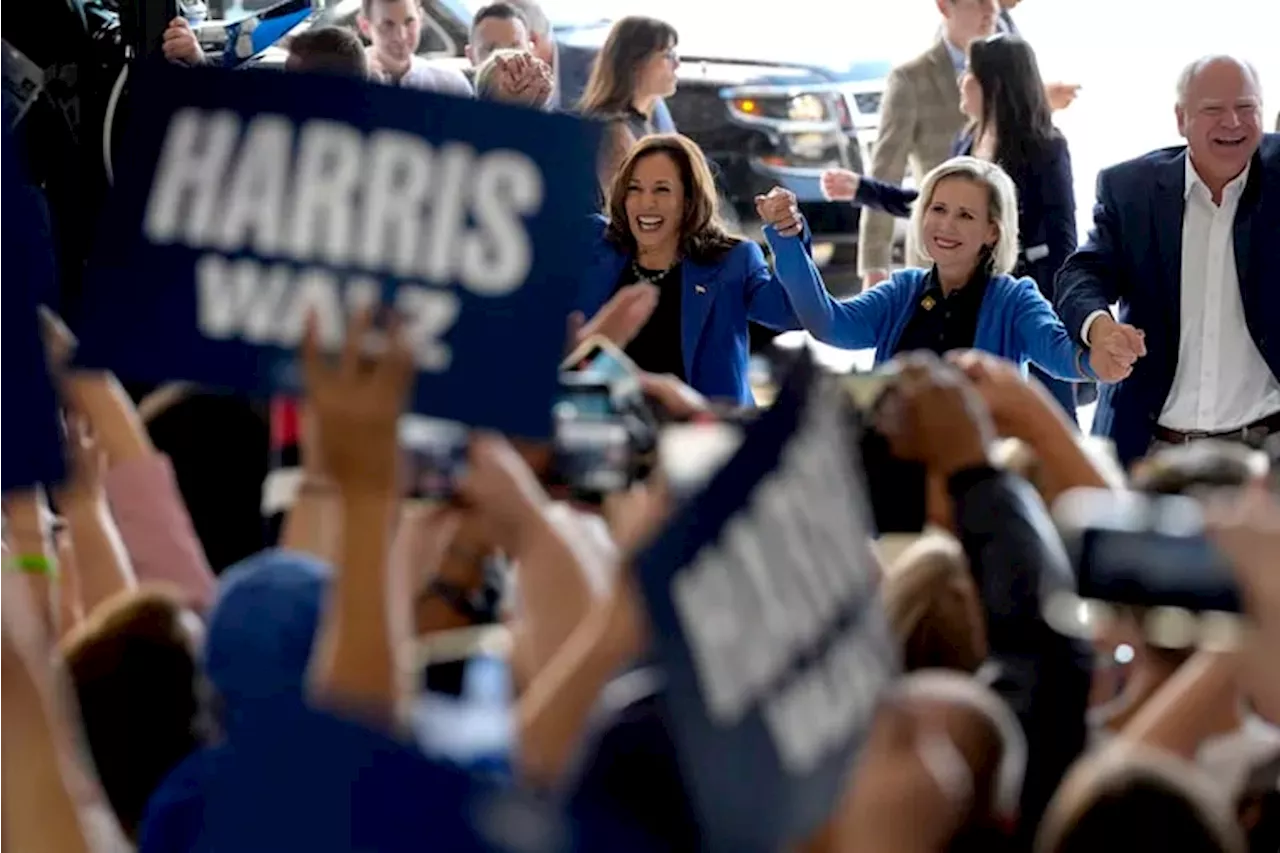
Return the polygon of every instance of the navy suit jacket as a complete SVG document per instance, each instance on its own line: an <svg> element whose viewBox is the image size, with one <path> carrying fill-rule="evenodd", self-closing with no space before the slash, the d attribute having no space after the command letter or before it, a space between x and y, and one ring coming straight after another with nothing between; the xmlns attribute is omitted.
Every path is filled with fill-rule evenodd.
<svg viewBox="0 0 1280 853"><path fill-rule="evenodd" d="M1127 464L1145 454L1152 440L1153 428L1170 390L1178 363L1181 323L1181 244L1184 204L1186 147L1181 146L1156 151L1102 171L1098 176L1093 228L1086 243L1066 262L1056 279L1056 306L1070 333L1078 337L1089 314L1119 302L1120 320L1145 331L1147 355L1139 360L1129 379L1101 390L1093 433L1113 439L1121 462ZM1247 329L1273 374L1280 376L1280 225L1280 135L1266 133L1255 156L1234 224L1234 249Z"/></svg>
<svg viewBox="0 0 1280 853"><path fill-rule="evenodd" d="M597 49L565 44L557 44L557 64L558 86L555 96L557 100L551 107L561 110L576 112L578 103L586 87L595 58L598 53ZM655 104L652 120L654 128L658 133L675 133L676 128L668 108L662 99Z"/></svg>
<svg viewBox="0 0 1280 853"><path fill-rule="evenodd" d="M727 400L744 405L754 405L749 383L749 320L781 332L803 328L779 279L766 261L759 245L746 239L713 263L699 263L687 258L682 261L681 342L687 383L708 398ZM605 238L606 217L592 217L600 235L585 267L577 307L587 318L594 316L615 293L620 277L631 257ZM810 239L806 225L802 240L807 251Z"/></svg>

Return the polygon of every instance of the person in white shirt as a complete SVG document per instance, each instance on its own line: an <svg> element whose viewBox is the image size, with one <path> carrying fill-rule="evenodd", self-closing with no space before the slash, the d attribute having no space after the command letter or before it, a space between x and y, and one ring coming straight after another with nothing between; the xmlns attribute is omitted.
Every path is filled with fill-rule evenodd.
<svg viewBox="0 0 1280 853"><path fill-rule="evenodd" d="M1056 280L1056 306L1065 323L1086 347L1103 347L1135 366L1128 380L1102 389L1093 432L1111 438L1126 465L1156 445L1178 444L1209 437L1240 441L1280 455L1280 202L1280 135L1263 134L1259 77L1251 65L1234 57L1214 56L1192 62L1179 77L1176 118L1186 145L1158 151L1102 171L1099 176L1093 229L1086 244L1065 263ZM1119 303L1119 320L1112 317L1109 306Z"/></svg>
<svg viewBox="0 0 1280 853"><path fill-rule="evenodd" d="M416 0L362 0L362 7L357 19L361 33L372 42L367 52L372 76L385 83L468 98L473 96L470 83L460 70L436 66L416 53L421 37L422 11Z"/></svg>

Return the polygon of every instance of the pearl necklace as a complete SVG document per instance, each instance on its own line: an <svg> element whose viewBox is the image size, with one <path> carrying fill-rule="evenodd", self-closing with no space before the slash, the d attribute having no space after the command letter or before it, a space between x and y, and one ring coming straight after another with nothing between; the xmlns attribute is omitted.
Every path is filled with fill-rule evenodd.
<svg viewBox="0 0 1280 853"><path fill-rule="evenodd" d="M675 261L665 269L655 275L645 274L653 271L646 271L639 265L638 260L633 259L632 264L632 271L636 279L636 283L641 283L657 285L664 280L679 263L679 260Z"/></svg>

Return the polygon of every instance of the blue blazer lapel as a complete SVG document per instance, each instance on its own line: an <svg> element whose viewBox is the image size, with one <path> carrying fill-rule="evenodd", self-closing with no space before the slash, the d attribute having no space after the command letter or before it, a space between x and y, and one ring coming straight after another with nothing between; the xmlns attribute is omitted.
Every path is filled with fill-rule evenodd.
<svg viewBox="0 0 1280 853"><path fill-rule="evenodd" d="M687 378L692 380L694 359L720 282L715 275L719 267L702 265L686 259L682 263L681 324L683 359Z"/></svg>
<svg viewBox="0 0 1280 853"><path fill-rule="evenodd" d="M1182 230L1185 206L1186 168L1186 150L1169 162L1161 165L1157 178L1152 210L1153 218L1152 226L1164 275L1162 279L1171 290L1162 301L1166 309L1168 334L1171 344L1166 354L1175 368L1179 349L1180 331Z"/></svg>

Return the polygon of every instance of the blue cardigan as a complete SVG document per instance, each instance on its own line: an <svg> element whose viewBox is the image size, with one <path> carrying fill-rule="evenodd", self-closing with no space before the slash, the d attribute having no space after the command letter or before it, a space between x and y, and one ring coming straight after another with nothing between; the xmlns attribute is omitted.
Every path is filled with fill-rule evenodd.
<svg viewBox="0 0 1280 853"><path fill-rule="evenodd" d="M760 246L745 239L712 264L700 264L686 258L682 263L681 336L686 383L708 398L730 400L742 405L755 405L748 380L749 360L749 321L780 331L802 329L801 321L789 302L781 282L767 264ZM588 319L600 310L616 291L621 274L631 257L605 238L606 218L595 216L600 232L584 271L577 307ZM808 231L803 236L788 238L798 252L807 258Z"/></svg>
<svg viewBox="0 0 1280 853"><path fill-rule="evenodd" d="M818 272L798 239L782 237L770 226L764 232L776 258L777 269L791 303L807 330L819 341L846 349L875 349L877 366L889 360L925 288L926 269L897 270L889 280L844 302L831 298ZM973 348L1003 357L1024 367L1031 361L1056 378L1078 381L1097 379L1077 344L1032 279L997 275L990 280L981 305Z"/></svg>

